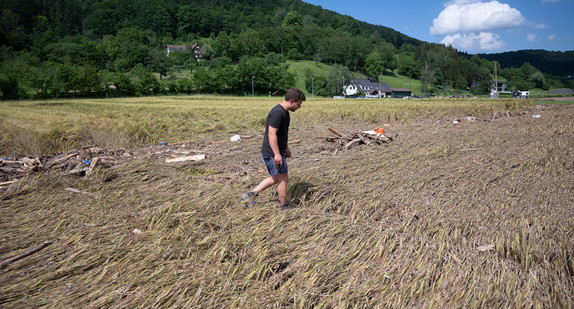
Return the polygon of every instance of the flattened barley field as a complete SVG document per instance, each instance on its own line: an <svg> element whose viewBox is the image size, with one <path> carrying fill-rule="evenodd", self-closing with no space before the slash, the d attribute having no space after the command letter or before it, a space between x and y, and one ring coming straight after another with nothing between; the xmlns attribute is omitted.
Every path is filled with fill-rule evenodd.
<svg viewBox="0 0 574 309"><path fill-rule="evenodd" d="M103 100L1 102L1 154L16 162L23 155L45 163L35 170L3 176L0 197L0 307L5 308L377 308L573 308L574 287L574 105L537 105L531 100L496 99L374 100L332 100L309 98L297 112L291 114L291 146L289 198L296 209L279 212L275 187L262 193L253 207L247 208L238 197L267 176L259 151L266 114L281 98L232 98L210 96ZM387 135L398 135L392 142L379 145L354 144L348 150L333 141L329 127L343 134L384 127ZM87 176L46 168L56 157L81 155L93 160L95 156L108 157ZM166 157L205 154L205 160L166 163ZM236 133L244 137L238 142L229 141Z"/></svg>

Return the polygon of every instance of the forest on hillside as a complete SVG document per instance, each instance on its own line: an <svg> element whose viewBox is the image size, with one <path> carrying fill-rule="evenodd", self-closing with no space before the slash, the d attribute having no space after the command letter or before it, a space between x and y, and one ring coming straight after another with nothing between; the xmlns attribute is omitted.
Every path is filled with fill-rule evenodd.
<svg viewBox="0 0 574 309"><path fill-rule="evenodd" d="M479 56L462 54L452 47L422 42L384 26L370 24L297 0L251 0L245 1L223 0L128 0L5 0L0 14L0 95L4 100L38 98L126 96L190 93L244 94L251 89L261 95L292 87L296 77L287 70L286 60L310 60L331 65L331 72L316 77L311 71L303 72L310 91L312 79L316 95L328 96L341 94L340 78L350 78L351 72L359 72L376 81L384 74L398 74L421 80L422 87L416 92L433 93L449 93L468 90L474 94L487 93L493 76L493 62ZM506 81L509 87L516 89L572 87L572 80L550 74L529 63L498 70L498 76ZM199 43L203 57L199 60L190 52L174 52L167 56L166 48L169 44L191 46Z"/></svg>
<svg viewBox="0 0 574 309"><path fill-rule="evenodd" d="M554 75L566 77L574 75L574 51L567 51L563 52L559 51L533 50L520 50L518 51L507 52L494 54L478 54L479 57L492 61L497 61L503 65L503 67L519 67L526 63L528 63L544 72Z"/></svg>

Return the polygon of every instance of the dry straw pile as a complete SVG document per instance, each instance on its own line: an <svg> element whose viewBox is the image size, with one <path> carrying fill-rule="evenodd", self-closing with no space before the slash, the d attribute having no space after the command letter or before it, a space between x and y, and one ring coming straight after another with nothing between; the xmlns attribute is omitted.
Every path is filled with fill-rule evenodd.
<svg viewBox="0 0 574 309"><path fill-rule="evenodd" d="M453 118L464 119L468 114L460 111L446 116L373 120L388 112L376 111L372 115L356 109L346 110L343 102L330 102L340 112L324 116L330 123L306 120L305 110L319 118L312 101L292 116L293 157L290 161L290 198L297 208L289 211L277 211L278 200L272 189L260 195L254 207L247 209L238 196L266 176L259 156L260 136L233 143L224 138L186 145L207 156L199 162L166 163L163 157L146 154L110 168L97 168L88 176L53 173L32 174L13 183L0 194L0 259L4 261L21 254L26 255L3 265L0 271L0 307L93 308L227 308L312 307L335 308L362 307L423 308L571 308L574 304L574 125L574 107L531 109L506 116L507 106L487 110L475 120L453 124ZM399 134L393 142L372 146L361 145L333 154L335 145L323 139L329 126L342 133L371 129L384 123L387 134ZM248 133L258 134L257 127Z"/></svg>

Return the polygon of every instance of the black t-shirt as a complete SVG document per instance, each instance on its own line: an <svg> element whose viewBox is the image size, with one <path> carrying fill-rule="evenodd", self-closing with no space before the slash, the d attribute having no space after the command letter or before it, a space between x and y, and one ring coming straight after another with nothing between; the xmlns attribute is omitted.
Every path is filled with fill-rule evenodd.
<svg viewBox="0 0 574 309"><path fill-rule="evenodd" d="M265 132L262 146L261 151L262 155L271 156L273 158L274 154L269 143L268 133L269 131L269 126L279 129L277 131L278 144L281 155L285 155L285 151L287 147L288 139L288 132L290 121L290 116L288 111L283 108L281 104L278 104L270 111L267 117L266 121Z"/></svg>

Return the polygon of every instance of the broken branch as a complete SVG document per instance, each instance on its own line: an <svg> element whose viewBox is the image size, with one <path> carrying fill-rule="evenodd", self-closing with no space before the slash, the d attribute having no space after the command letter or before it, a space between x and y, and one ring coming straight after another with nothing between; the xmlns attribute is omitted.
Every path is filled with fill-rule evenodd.
<svg viewBox="0 0 574 309"><path fill-rule="evenodd" d="M41 250L51 244L52 244L52 241L45 241L40 245L27 251L23 253L7 259L1 262L0 265L0 269L2 269L8 266L9 264L28 256L33 254Z"/></svg>

